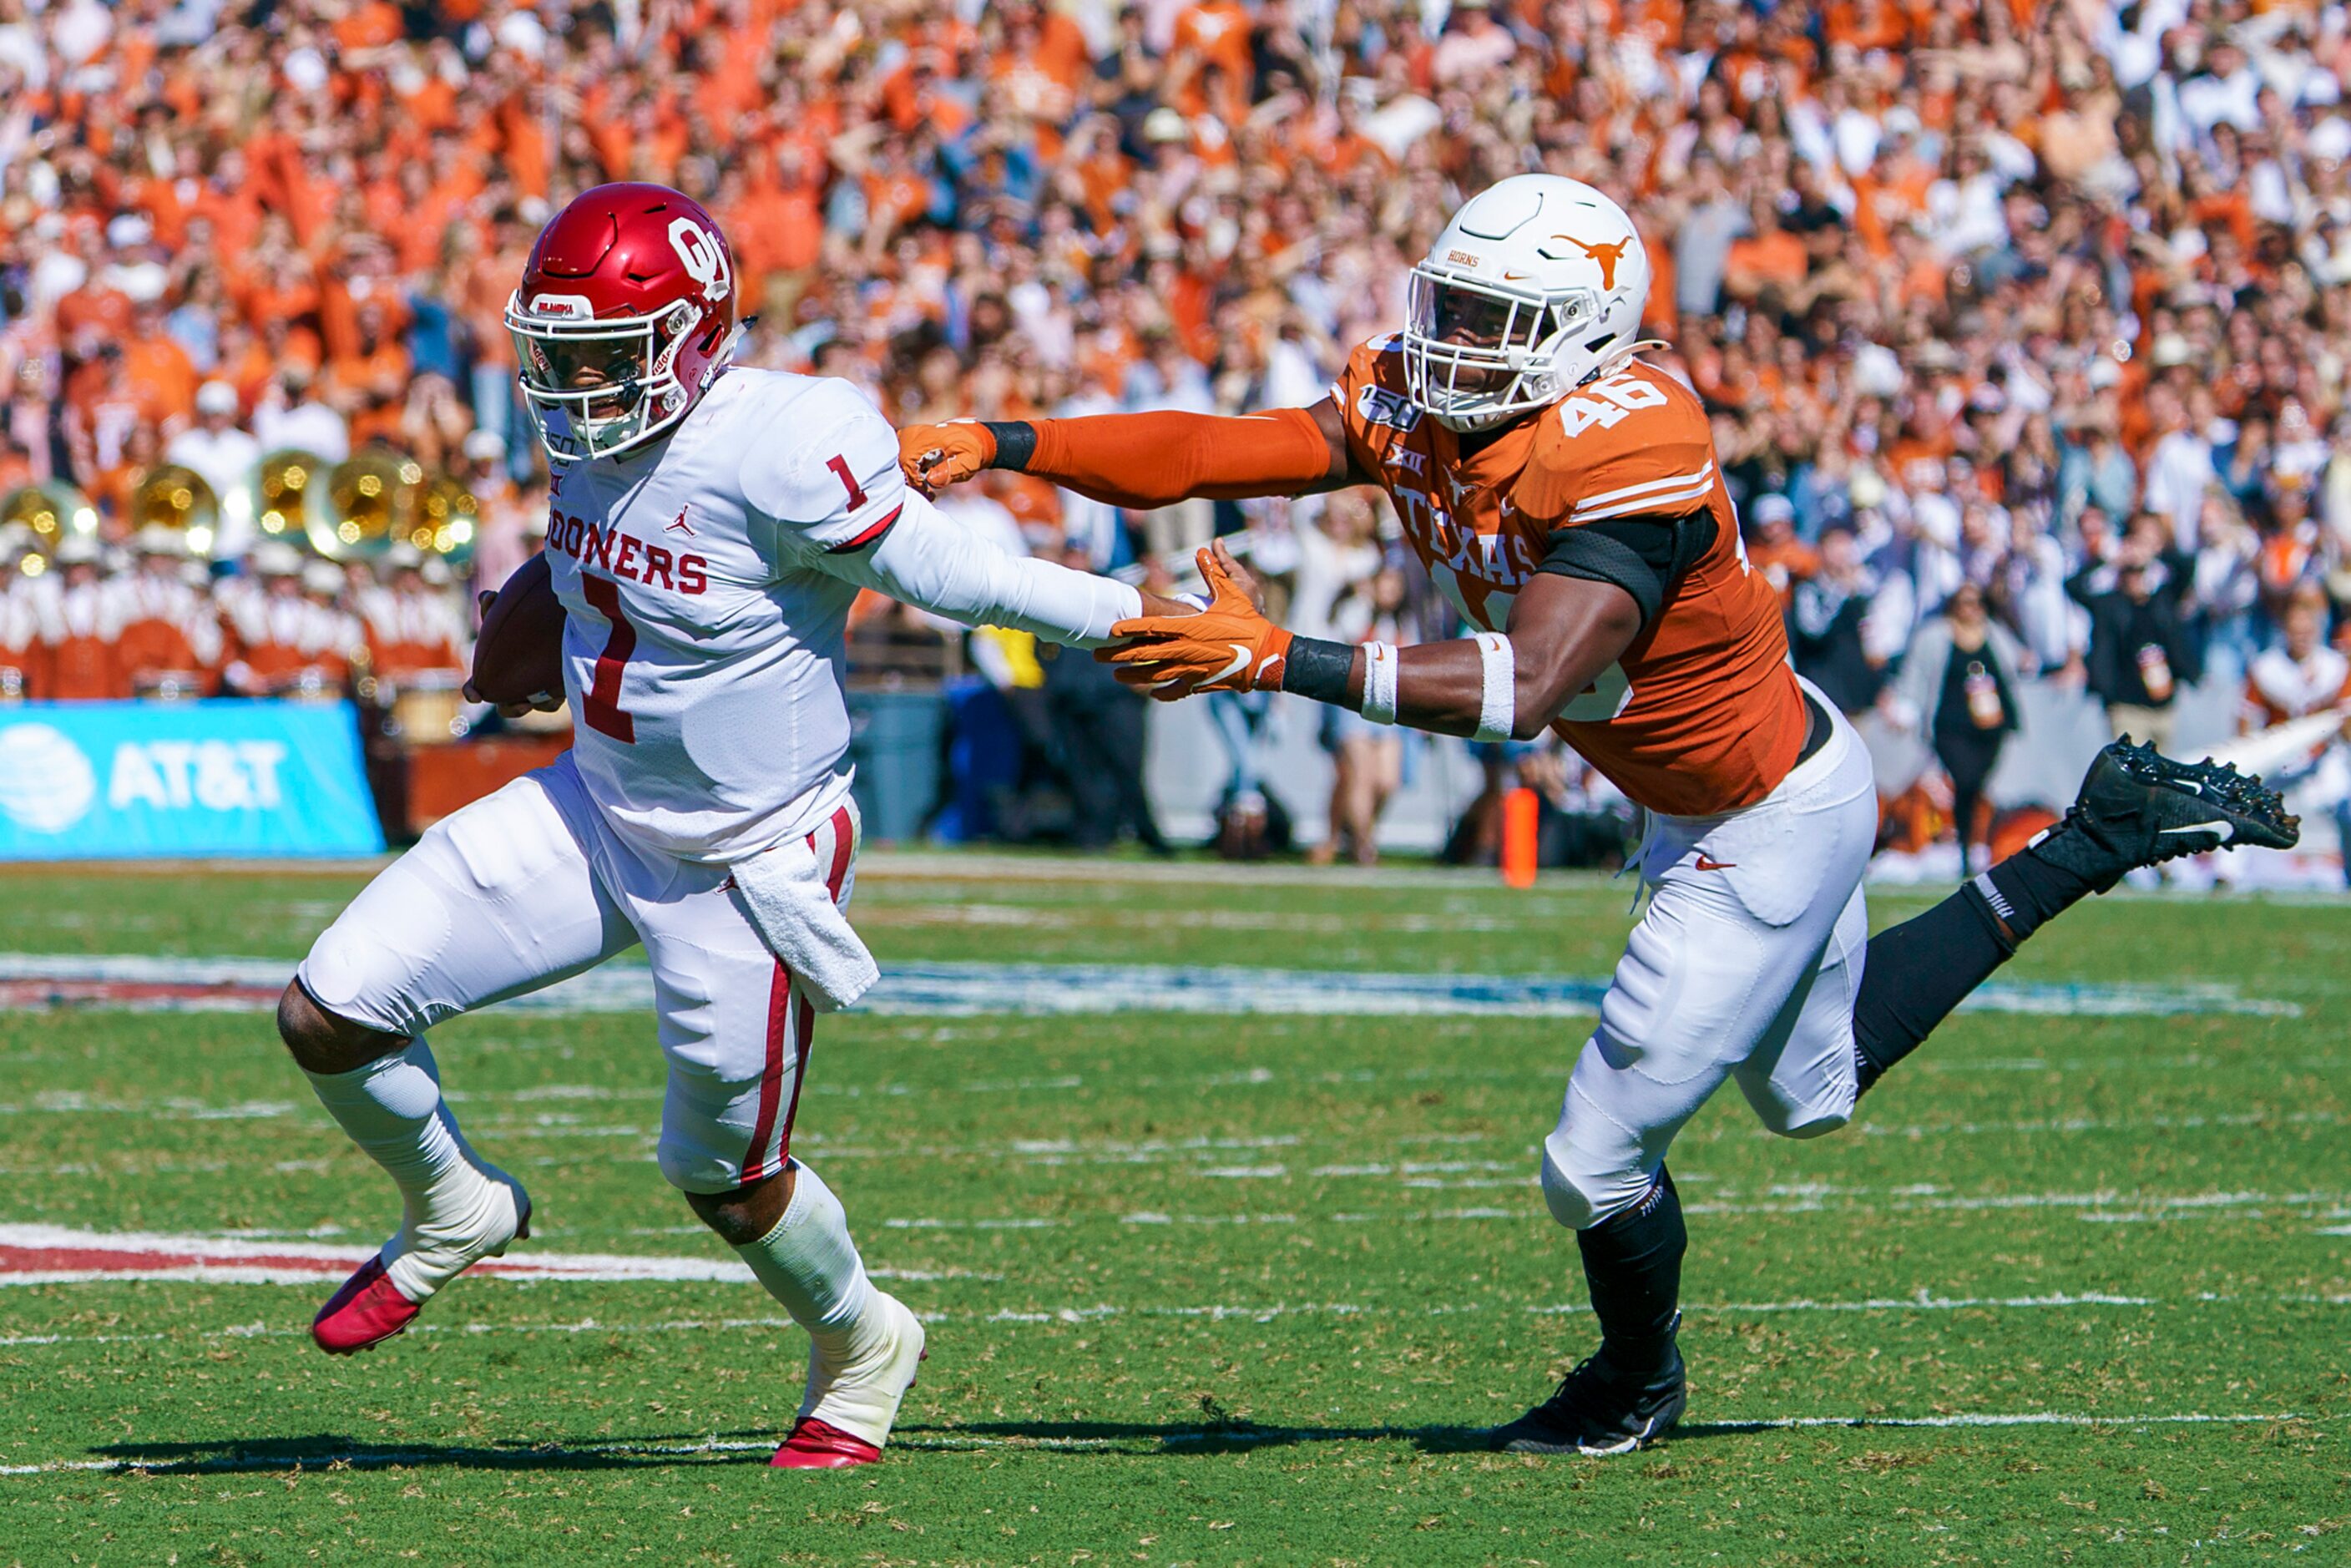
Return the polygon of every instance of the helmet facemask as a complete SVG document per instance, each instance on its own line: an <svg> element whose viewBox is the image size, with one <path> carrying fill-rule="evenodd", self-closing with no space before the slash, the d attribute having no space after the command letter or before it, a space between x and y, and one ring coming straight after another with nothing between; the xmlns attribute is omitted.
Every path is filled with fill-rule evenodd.
<svg viewBox="0 0 2351 1568"><path fill-rule="evenodd" d="M1562 357L1573 357L1580 340L1600 331L1601 298L1588 288L1557 295L1525 291L1421 264L1410 275L1408 321L1403 334L1407 386L1416 402L1447 428L1462 433L1489 429L1553 402L1568 390L1558 372Z"/></svg>
<svg viewBox="0 0 2351 1568"><path fill-rule="evenodd" d="M695 304L682 300L651 316L608 319L535 316L522 310L518 299L508 306L506 320L517 354L519 383L537 417L543 443L552 460L569 462L614 455L649 440L674 425L691 405L692 396L674 372L679 350L701 317Z"/></svg>

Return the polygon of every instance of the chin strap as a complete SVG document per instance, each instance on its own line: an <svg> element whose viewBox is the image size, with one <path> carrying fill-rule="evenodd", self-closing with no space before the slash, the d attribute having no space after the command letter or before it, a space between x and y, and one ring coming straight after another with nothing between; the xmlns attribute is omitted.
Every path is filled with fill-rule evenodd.
<svg viewBox="0 0 2351 1568"><path fill-rule="evenodd" d="M1598 364L1577 383L1577 389L1614 373L1643 351L1653 349L1671 350L1673 345L1667 340L1656 339L1642 339L1626 345Z"/></svg>
<svg viewBox="0 0 2351 1568"><path fill-rule="evenodd" d="M1641 338L1611 353L1564 392L1554 394L1554 398L1564 397L1620 370L1640 353L1650 349L1671 350L1674 345L1664 340ZM1429 411L1430 416L1458 434L1475 434L1498 427L1545 405L1537 403L1521 408L1514 407L1497 413L1474 415L1466 423L1458 416L1450 418Z"/></svg>
<svg viewBox="0 0 2351 1568"><path fill-rule="evenodd" d="M737 323L712 359L710 367L702 384L705 390L715 381L720 372L730 365L733 358L751 325L756 323L757 318L753 317Z"/></svg>

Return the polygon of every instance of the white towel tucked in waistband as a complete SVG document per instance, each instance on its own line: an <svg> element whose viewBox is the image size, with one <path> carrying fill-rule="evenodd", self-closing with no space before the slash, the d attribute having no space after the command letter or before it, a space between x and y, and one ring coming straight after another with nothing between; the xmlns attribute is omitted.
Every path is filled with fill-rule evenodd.
<svg viewBox="0 0 2351 1568"><path fill-rule="evenodd" d="M833 900L813 849L806 839L796 837L778 847L732 867L733 879L752 923L772 952L787 967L817 1011L832 1012L855 1003L880 977L877 963Z"/></svg>

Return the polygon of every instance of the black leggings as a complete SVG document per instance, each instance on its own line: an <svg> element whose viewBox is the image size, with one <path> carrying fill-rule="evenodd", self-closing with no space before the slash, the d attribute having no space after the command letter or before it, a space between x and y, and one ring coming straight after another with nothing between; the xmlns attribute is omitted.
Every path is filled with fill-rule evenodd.
<svg viewBox="0 0 2351 1568"><path fill-rule="evenodd" d="M1938 728L1933 743L1936 756L1953 780L1954 811L1964 874L1973 871L1969 860L1969 847L1978 807L1985 784L1997 763L2007 734L2003 730Z"/></svg>

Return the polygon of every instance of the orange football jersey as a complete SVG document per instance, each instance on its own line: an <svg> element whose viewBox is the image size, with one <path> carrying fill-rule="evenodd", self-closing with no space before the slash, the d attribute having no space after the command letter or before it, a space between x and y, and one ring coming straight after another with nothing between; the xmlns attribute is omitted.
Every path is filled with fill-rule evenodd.
<svg viewBox="0 0 2351 1568"><path fill-rule="evenodd" d="M1771 792L1793 767L1809 722L1787 653L1779 597L1747 561L1732 505L1716 465L1708 421L1698 398L1672 376L1638 360L1563 398L1465 458L1456 437L1408 398L1399 339L1389 337L1359 346L1333 390L1354 462L1394 497L1406 536L1440 591L1471 623L1489 631L1505 631L1513 598L1543 561L1554 530L1614 518L1713 516L1714 542L1677 583L1619 661L1567 708L1553 728L1640 806L1671 815L1706 815L1750 805Z"/></svg>

